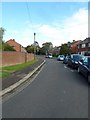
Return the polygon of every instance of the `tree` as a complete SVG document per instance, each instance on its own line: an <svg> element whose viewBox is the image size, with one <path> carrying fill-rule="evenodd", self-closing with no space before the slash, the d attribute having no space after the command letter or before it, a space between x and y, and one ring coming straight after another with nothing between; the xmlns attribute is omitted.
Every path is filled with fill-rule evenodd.
<svg viewBox="0 0 90 120"><path fill-rule="evenodd" d="M39 49L39 54L43 55L47 55L46 54L47 49L44 47L43 47Z"/></svg>
<svg viewBox="0 0 90 120"><path fill-rule="evenodd" d="M47 42L42 44L42 48L40 50L42 55L42 52L44 54L48 54L49 53L49 49L50 51L53 47L53 44L51 42Z"/></svg>
<svg viewBox="0 0 90 120"><path fill-rule="evenodd" d="M34 53L34 46L33 45L29 45L25 48L28 53Z"/></svg>
<svg viewBox="0 0 90 120"><path fill-rule="evenodd" d="M3 41L2 42L2 51L17 51L9 45Z"/></svg>
<svg viewBox="0 0 90 120"><path fill-rule="evenodd" d="M0 40L3 41L3 35L4 35L6 30L2 27L0 29Z"/></svg>
<svg viewBox="0 0 90 120"><path fill-rule="evenodd" d="M0 29L0 50L5 51L14 51L16 50L9 45L3 41L3 35L4 35L6 30L2 27Z"/></svg>
<svg viewBox="0 0 90 120"><path fill-rule="evenodd" d="M60 51L60 54L65 55L70 54L70 50L68 46L66 45L68 44L62 44Z"/></svg>
<svg viewBox="0 0 90 120"><path fill-rule="evenodd" d="M5 29L2 27L0 27L0 52L2 50L2 46L3 36L5 33Z"/></svg>

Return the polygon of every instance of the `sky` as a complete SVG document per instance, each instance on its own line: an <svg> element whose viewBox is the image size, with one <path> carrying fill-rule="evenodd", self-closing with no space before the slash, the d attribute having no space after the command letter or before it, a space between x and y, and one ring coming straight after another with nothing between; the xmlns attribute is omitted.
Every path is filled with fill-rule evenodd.
<svg viewBox="0 0 90 120"><path fill-rule="evenodd" d="M74 40L84 40L87 36L88 38L88 2L29 2L25 1L27 2L2 2L2 23L0 26L6 29L4 37L4 41L8 41L10 39L15 39L15 41L19 43L23 46L25 47L29 45L33 44L34 40L34 33L36 33L35 39L39 44L41 47L43 43L48 42L52 42L53 46L60 46L60 45L68 42L68 41L72 42Z"/></svg>

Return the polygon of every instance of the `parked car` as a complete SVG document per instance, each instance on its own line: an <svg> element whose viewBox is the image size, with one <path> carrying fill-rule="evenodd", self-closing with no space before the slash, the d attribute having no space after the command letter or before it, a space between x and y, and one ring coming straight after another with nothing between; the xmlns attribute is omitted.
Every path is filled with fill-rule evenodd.
<svg viewBox="0 0 90 120"><path fill-rule="evenodd" d="M83 74L87 79L90 84L90 56L86 56L81 60L79 61L78 66L78 72Z"/></svg>
<svg viewBox="0 0 90 120"><path fill-rule="evenodd" d="M72 67L74 70L74 68L78 68L78 63L82 58L83 56L79 54L71 54L68 59L68 66Z"/></svg>
<svg viewBox="0 0 90 120"><path fill-rule="evenodd" d="M63 61L64 59L64 55L59 55L57 59L59 61Z"/></svg>
<svg viewBox="0 0 90 120"><path fill-rule="evenodd" d="M45 56L46 58L50 58L54 57L50 54L49 54Z"/></svg>
<svg viewBox="0 0 90 120"><path fill-rule="evenodd" d="M68 57L70 56L65 56L63 62L65 64L69 63L68 62Z"/></svg>

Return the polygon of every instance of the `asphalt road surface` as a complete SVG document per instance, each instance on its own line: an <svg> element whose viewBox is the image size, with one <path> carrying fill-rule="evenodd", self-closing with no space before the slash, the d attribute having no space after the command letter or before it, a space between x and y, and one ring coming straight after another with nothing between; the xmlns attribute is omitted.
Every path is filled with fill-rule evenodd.
<svg viewBox="0 0 90 120"><path fill-rule="evenodd" d="M54 59L47 59L45 64L42 70L34 80L31 84L29 84L26 88L19 92L18 92L8 99L4 101L3 99L2 112L3 118L88 118L88 85L86 79L81 75L77 73L77 70L73 70L69 68L61 62Z"/></svg>

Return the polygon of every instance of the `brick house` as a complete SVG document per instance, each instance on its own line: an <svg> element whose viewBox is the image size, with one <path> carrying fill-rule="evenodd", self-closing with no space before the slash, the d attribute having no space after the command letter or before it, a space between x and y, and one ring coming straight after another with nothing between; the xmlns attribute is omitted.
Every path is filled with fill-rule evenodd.
<svg viewBox="0 0 90 120"><path fill-rule="evenodd" d="M77 45L81 43L81 40L76 40L78 41L73 40L73 42L71 44L71 52L72 54L76 54L77 52Z"/></svg>
<svg viewBox="0 0 90 120"><path fill-rule="evenodd" d="M82 42L78 44L77 47L77 53L79 54L86 55L90 55L90 37L86 38L85 40L81 41Z"/></svg>
<svg viewBox="0 0 90 120"><path fill-rule="evenodd" d="M55 46L52 50L53 55L59 55L60 54L60 50L61 46Z"/></svg>
<svg viewBox="0 0 90 120"><path fill-rule="evenodd" d="M26 52L25 48L20 44L15 41L15 39L11 39L6 42L6 43L10 45L12 47L18 52Z"/></svg>

